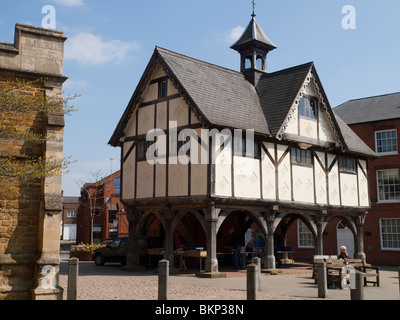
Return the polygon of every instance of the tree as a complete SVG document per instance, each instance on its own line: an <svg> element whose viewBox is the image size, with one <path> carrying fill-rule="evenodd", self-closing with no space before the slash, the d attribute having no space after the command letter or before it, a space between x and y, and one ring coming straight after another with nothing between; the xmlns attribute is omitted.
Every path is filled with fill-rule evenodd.
<svg viewBox="0 0 400 320"><path fill-rule="evenodd" d="M106 208L106 204L104 202L104 180L101 176L101 170L96 170L98 171L91 172L92 178L95 181L90 183L85 183L80 181L76 183L80 186L81 192L81 196L80 205L89 209L90 221L90 243L93 243L93 225L95 216L99 216L103 213Z"/></svg>
<svg viewBox="0 0 400 320"><path fill-rule="evenodd" d="M18 80L0 82L0 199L14 200L21 199L20 187L42 183L44 179L60 175L71 162L68 158L58 159L54 157L44 157L43 152L45 143L53 141L62 141L62 134L47 135L46 120L51 116L60 116L69 115L76 110L73 106L69 106L69 102L77 97L76 95L64 99L61 95L46 96L44 89L44 79L29 82Z"/></svg>

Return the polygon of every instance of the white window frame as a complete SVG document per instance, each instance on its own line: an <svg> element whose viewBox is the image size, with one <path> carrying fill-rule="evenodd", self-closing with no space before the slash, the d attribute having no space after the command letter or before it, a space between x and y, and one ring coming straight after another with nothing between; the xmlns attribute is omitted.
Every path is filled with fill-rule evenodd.
<svg viewBox="0 0 400 320"><path fill-rule="evenodd" d="M76 210L67 210L67 218L76 218L77 216ZM74 214L71 214L72 213Z"/></svg>
<svg viewBox="0 0 400 320"><path fill-rule="evenodd" d="M298 248L307 249L311 249L315 247L314 244L314 237L311 231L308 227L302 220L298 219L297 222L297 232ZM307 235L307 236L311 235L312 239L312 244L304 245L302 245L302 241L307 241L301 238L302 235ZM306 229L306 231L301 231L300 228L301 230L300 225L303 224ZM309 240L308 238L307 240Z"/></svg>
<svg viewBox="0 0 400 320"><path fill-rule="evenodd" d="M390 130L385 130L375 131L375 150L377 154L382 155L397 155L398 153L398 139L397 130L395 129L388 129ZM393 130L396 134L396 151L382 152L378 152L378 141L377 137L378 133L389 132L393 132Z"/></svg>
<svg viewBox="0 0 400 320"><path fill-rule="evenodd" d="M381 250L384 251L400 251L400 218L382 218L379 220L380 230L380 236ZM384 243L383 236L384 236L383 229L382 220L396 220L398 225L399 226L395 229L398 229L398 231L396 230L393 231L393 225L390 226L392 230L384 234L389 235L396 236L397 238L397 240L391 240L394 242L398 242L398 247L391 248L389 247L384 247Z"/></svg>
<svg viewBox="0 0 400 320"><path fill-rule="evenodd" d="M376 173L376 178L377 194L377 198L379 203L396 203L400 202L400 198L398 199L393 200L389 200L381 199L380 196L379 186L380 188L379 179L379 172L397 170L397 171L399 182L400 185L400 170L397 168L390 168L392 169L387 169L377 170Z"/></svg>

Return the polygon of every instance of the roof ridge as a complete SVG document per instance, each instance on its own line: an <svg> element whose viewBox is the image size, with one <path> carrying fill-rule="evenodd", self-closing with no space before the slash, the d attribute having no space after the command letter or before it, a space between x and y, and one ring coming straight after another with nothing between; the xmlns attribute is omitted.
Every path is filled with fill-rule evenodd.
<svg viewBox="0 0 400 320"><path fill-rule="evenodd" d="M273 73L267 73L266 75L269 77L281 74L282 73L283 73L295 70L296 69L300 69L304 67L308 66L310 67L314 65L314 62L312 61L307 63L306 63L296 66L291 67L284 69L272 72Z"/></svg>
<svg viewBox="0 0 400 320"><path fill-rule="evenodd" d="M195 58L191 57L187 55L181 54L162 47L156 46L156 48L158 51L160 50L178 57L183 58L187 60L203 64L204 65L215 68L216 69L234 74L241 77L244 77L243 73L240 72L235 70L224 67Z"/></svg>
<svg viewBox="0 0 400 320"><path fill-rule="evenodd" d="M373 96L360 98L358 98L349 100L348 102L353 101L365 100L370 99L379 98L387 96L396 95L400 94L400 92L393 92L395 93L390 93Z"/></svg>

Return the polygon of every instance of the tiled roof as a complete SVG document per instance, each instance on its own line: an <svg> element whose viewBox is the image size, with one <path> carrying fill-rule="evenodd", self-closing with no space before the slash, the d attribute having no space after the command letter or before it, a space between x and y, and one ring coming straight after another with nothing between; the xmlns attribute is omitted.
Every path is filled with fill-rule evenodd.
<svg viewBox="0 0 400 320"><path fill-rule="evenodd" d="M390 94L353 100L351 100L335 108L334 111L349 125L353 124L370 122L400 118L400 93L394 93Z"/></svg>
<svg viewBox="0 0 400 320"><path fill-rule="evenodd" d="M331 124L338 134L337 138L344 142L341 144L351 152L358 154L373 157L377 155L349 128L347 124L333 113L326 98L312 62L276 72L262 75L256 88L246 79L243 74L238 72L185 56L156 46L155 52L146 71L109 143L115 146L118 144L124 128L134 109L135 101L139 101L141 91L140 87L145 87L149 78L145 75L152 70L151 65L157 62L161 63L166 72L177 87L179 91L201 117L209 124L225 128L252 129L257 133L266 136L275 136L282 126L311 70L315 76L326 104L328 113L332 120Z"/></svg>
<svg viewBox="0 0 400 320"><path fill-rule="evenodd" d="M259 42L268 47L270 51L276 48L276 45L271 42L265 34L262 29L259 25L254 16L253 17L249 24L242 35L237 41L234 45L231 46L231 48L236 50L244 45L249 44L247 43L252 42L256 41Z"/></svg>
<svg viewBox="0 0 400 320"><path fill-rule="evenodd" d="M269 74L263 75L258 83L257 88L263 111L268 121L269 128L272 134L276 134L281 127L286 117L310 70L313 65L313 62Z"/></svg>
<svg viewBox="0 0 400 320"><path fill-rule="evenodd" d="M339 117L335 112L335 110L334 109L334 113L341 132L345 140L348 149L352 152L357 154L364 155L374 158L377 157L376 153L368 147L360 137L346 124L344 120Z"/></svg>
<svg viewBox="0 0 400 320"><path fill-rule="evenodd" d="M269 133L265 119L263 114L255 87L244 78L243 74L238 72L227 69L172 52L161 48L156 49L183 88L210 124L229 128L252 129L257 133L268 135Z"/></svg>

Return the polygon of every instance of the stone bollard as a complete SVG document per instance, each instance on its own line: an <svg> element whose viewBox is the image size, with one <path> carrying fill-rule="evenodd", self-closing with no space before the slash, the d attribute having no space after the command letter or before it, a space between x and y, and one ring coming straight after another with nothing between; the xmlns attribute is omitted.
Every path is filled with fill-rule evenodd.
<svg viewBox="0 0 400 320"><path fill-rule="evenodd" d="M316 262L317 268L318 289L318 298L325 298L328 296L327 283L327 274L326 263L323 261L319 261L321 262Z"/></svg>
<svg viewBox="0 0 400 320"><path fill-rule="evenodd" d="M68 285L67 296L67 300L77 300L78 284L79 264L79 259L74 257L74 258L69 259L68 276Z"/></svg>
<svg viewBox="0 0 400 320"><path fill-rule="evenodd" d="M169 282L169 261L167 260L160 260L158 264L158 275L159 273L158 282L158 300L168 300Z"/></svg>
<svg viewBox="0 0 400 320"><path fill-rule="evenodd" d="M251 264L247 266L247 300L259 300L258 285L258 266L255 264Z"/></svg>
<svg viewBox="0 0 400 320"><path fill-rule="evenodd" d="M364 300L364 282L363 273L358 271L355 271L355 281L356 281L355 285L355 289L350 289L351 300Z"/></svg>
<svg viewBox="0 0 400 320"><path fill-rule="evenodd" d="M257 257L254 257L252 260L252 264L253 264L257 265L258 269L257 277L258 287L258 291L261 291L261 259Z"/></svg>

